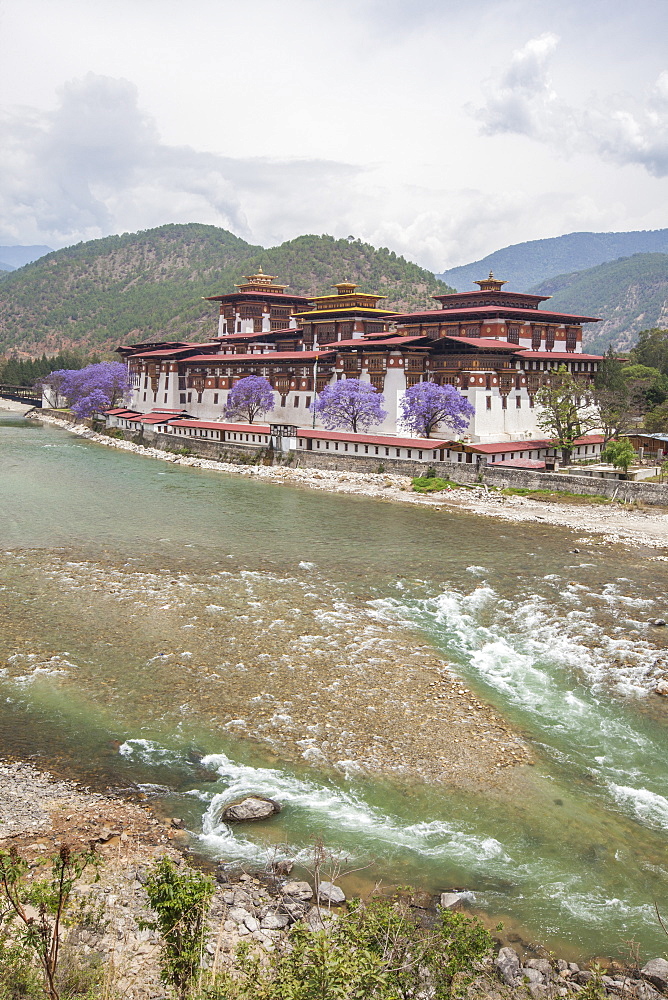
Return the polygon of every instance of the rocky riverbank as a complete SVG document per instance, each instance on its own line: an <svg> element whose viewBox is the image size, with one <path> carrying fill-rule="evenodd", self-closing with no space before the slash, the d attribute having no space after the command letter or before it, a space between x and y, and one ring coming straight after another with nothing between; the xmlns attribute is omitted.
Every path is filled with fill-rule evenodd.
<svg viewBox="0 0 668 1000"><path fill-rule="evenodd" d="M0 762L0 851L14 845L34 870L65 843L77 849L93 841L102 860L98 881L85 874L73 891L61 963L81 969L103 968L103 982L97 984L100 997L154 1000L167 996L160 979L160 939L156 931L144 926L152 918L144 885L150 865L165 854L181 867L188 834L174 827L174 821L154 815L147 806L80 789L69 781L57 780L24 762ZM292 879L286 865L281 871L231 872L224 867L215 870L216 888L207 919L203 964L211 972L229 967L239 943L246 942L262 956L282 947L291 926L299 920L318 931L346 909L345 896L332 883L318 880L318 898L312 880ZM668 962L658 958L634 970L609 961L600 972L548 955L539 947L525 946L518 951L500 940L491 958L480 965L469 996L547 999L558 997L624 997L655 1000L668 993ZM461 907L462 899L457 892L445 892L439 897L408 893L404 899L416 919L427 928L437 919L438 908Z"/></svg>
<svg viewBox="0 0 668 1000"><path fill-rule="evenodd" d="M564 504L553 500L548 503L521 496L506 496L482 486L462 487L438 494L424 495L413 492L410 479L405 476L382 473L361 473L258 465L252 466L226 463L190 456L182 456L98 434L83 424L75 424L35 410L31 412L30 417L62 428L96 443L184 466L247 476L273 482L279 485L291 485L369 497L387 502L408 503L425 507L442 514L459 508L478 515L525 523L550 524L569 528L596 536L601 543L621 542L651 547L660 550L668 547L668 511L627 509L617 504Z"/></svg>

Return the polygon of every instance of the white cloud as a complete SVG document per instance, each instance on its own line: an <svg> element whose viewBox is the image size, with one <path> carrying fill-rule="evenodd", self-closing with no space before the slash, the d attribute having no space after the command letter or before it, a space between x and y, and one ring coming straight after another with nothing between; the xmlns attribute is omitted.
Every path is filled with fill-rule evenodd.
<svg viewBox="0 0 668 1000"><path fill-rule="evenodd" d="M490 85L487 103L475 113L481 122L483 134L515 133L540 138L544 132L547 120L552 119L557 111L557 96L552 86L548 73L548 63L559 42L559 37L552 33L545 33L528 41L524 46L513 53L510 65L497 84Z"/></svg>
<svg viewBox="0 0 668 1000"><path fill-rule="evenodd" d="M560 40L555 34L546 33L529 41L513 54L510 65L497 82L490 82L487 87L487 99L484 105L474 110L474 116L480 121L482 135L518 134L549 144L561 153L589 153L619 165L639 165L656 177L668 177L668 71L662 71L644 103L627 95L620 95L603 100L592 97L578 107L560 99L549 76L549 64Z"/></svg>

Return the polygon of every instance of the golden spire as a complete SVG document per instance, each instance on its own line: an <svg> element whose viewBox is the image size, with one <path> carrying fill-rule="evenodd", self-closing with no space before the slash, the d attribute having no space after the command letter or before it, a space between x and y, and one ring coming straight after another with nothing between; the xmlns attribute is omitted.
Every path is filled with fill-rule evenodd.
<svg viewBox="0 0 668 1000"><path fill-rule="evenodd" d="M508 282L494 278L493 271L490 270L488 278L475 281L475 283L479 285L481 291L497 291L501 290L502 286Z"/></svg>

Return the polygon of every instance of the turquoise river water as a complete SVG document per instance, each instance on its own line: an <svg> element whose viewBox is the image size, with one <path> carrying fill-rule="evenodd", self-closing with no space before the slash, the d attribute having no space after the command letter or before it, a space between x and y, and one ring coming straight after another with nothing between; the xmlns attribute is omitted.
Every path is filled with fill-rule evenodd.
<svg viewBox="0 0 668 1000"><path fill-rule="evenodd" d="M666 564L649 550L604 544L565 529L496 522L457 511L442 512L312 491L170 465L90 443L8 413L0 417L0 730L4 751L52 763L96 785L162 787L167 812L184 816L202 851L223 861L259 863L274 855L305 856L314 835L351 857L351 868L374 862L365 877L430 889L464 888L472 907L504 922L508 930L567 955L624 955L633 938L647 956L666 951L653 903L668 911L668 749L666 701L651 693L657 677L666 671L666 637L646 619L666 615ZM530 743L537 765L518 769L494 795L361 774L350 759L325 769L306 740L298 764L248 734L253 704L237 726L217 726L216 678L226 670L241 693L259 664L292 663L293 654L341 656L354 633L358 668L375 655L381 633L393 644L432 646L480 699L487 702ZM278 798L285 808L272 824L231 829L217 822L220 804L250 790ZM313 620L322 622L322 634L313 636Z"/></svg>

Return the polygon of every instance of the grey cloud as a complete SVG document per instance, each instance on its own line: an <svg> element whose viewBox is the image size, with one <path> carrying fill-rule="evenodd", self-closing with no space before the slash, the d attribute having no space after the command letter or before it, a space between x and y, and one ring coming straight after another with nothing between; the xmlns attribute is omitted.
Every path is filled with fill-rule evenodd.
<svg viewBox="0 0 668 1000"><path fill-rule="evenodd" d="M582 107L574 107L561 100L553 88L549 74L549 61L556 49L559 39L554 34L543 34L513 53L510 66L497 82L488 84L488 96L484 106L473 111L484 135L517 134L554 145L562 153L589 152L620 165L640 165L655 177L668 176L668 70L661 73L644 105L624 95L610 98L605 102L592 102Z"/></svg>
<svg viewBox="0 0 668 1000"><path fill-rule="evenodd" d="M0 122L0 143L4 152L0 164L0 237L8 242L46 242L52 245L62 245L119 231L146 228L169 221L200 221L219 225L252 240L256 224L266 239L266 230L283 232L289 216L298 226L316 205L330 204L342 196L344 185L359 171L356 167L319 160L278 161L227 157L162 143L152 120L140 111L136 87L129 81L88 74L84 79L69 83L61 89L59 106L53 113L39 116L22 108Z"/></svg>

